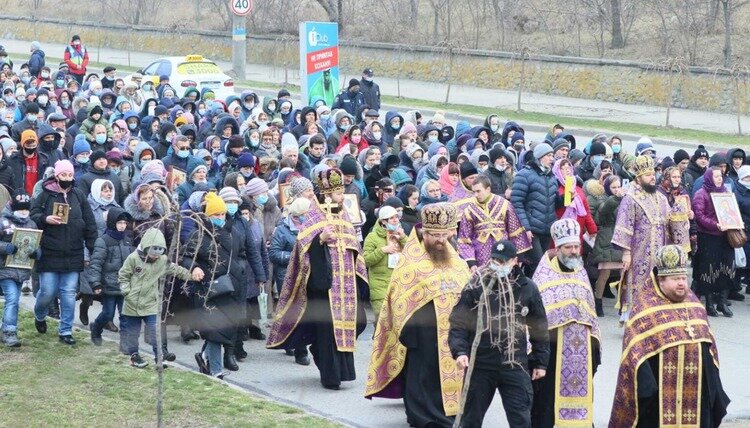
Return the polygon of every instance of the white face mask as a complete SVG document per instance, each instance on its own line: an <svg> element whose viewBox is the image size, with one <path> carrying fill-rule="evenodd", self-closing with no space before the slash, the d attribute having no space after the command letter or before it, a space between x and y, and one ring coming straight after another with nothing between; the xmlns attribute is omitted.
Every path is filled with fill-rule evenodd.
<svg viewBox="0 0 750 428"><path fill-rule="evenodd" d="M509 276L512 271L513 267L510 265L500 265L496 263L490 263L488 266L494 271L499 278L505 278Z"/></svg>

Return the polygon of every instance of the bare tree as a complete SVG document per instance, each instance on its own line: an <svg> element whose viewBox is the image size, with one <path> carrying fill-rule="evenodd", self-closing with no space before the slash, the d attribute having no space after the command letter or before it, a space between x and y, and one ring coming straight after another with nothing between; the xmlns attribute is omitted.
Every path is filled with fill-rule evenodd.
<svg viewBox="0 0 750 428"><path fill-rule="evenodd" d="M699 42L701 37L707 33L704 22L707 18L707 11L701 7L705 2L701 0L658 0L650 3L653 10L659 18L661 25L662 53L668 57L685 57L690 65L695 65L699 63ZM674 47L680 48L676 53Z"/></svg>
<svg viewBox="0 0 750 428"><path fill-rule="evenodd" d="M732 23L731 24L732 17L732 9L731 0L719 0L723 9L724 21L724 35L723 62L725 68L730 68L732 65L732 42L731 35Z"/></svg>
<svg viewBox="0 0 750 428"><path fill-rule="evenodd" d="M611 40L610 47L613 49L620 49L624 47L625 43L622 31L622 16L621 0L610 0L611 31Z"/></svg>
<svg viewBox="0 0 750 428"><path fill-rule="evenodd" d="M665 126L667 128L671 128L672 126L670 122L673 99L674 89L678 78L683 76L689 69L689 65L684 57L677 56L667 58L652 64L652 68L655 70L664 72L667 76L667 85L665 98L664 100L666 109Z"/></svg>
<svg viewBox="0 0 750 428"><path fill-rule="evenodd" d="M211 13L211 17L215 18L217 14L221 21L221 30L230 30L232 26L232 14L230 10L229 3L225 0L208 0L208 9ZM253 17L254 13L249 15ZM280 13L279 16L285 15ZM199 18L200 16L200 10L199 13Z"/></svg>
<svg viewBox="0 0 750 428"><path fill-rule="evenodd" d="M317 3L324 9L328 16L330 22L337 22L339 25L339 30L343 32L343 23L341 17L341 13L342 4L341 0L316 0Z"/></svg>

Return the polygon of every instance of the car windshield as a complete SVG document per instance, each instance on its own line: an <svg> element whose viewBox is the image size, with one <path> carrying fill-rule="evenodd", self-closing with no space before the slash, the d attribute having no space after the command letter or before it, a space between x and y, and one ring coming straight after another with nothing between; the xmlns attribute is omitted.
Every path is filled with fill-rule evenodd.
<svg viewBox="0 0 750 428"><path fill-rule="evenodd" d="M211 74L221 74L222 72L220 68L216 64L212 62L187 62L177 65L177 73L184 75Z"/></svg>

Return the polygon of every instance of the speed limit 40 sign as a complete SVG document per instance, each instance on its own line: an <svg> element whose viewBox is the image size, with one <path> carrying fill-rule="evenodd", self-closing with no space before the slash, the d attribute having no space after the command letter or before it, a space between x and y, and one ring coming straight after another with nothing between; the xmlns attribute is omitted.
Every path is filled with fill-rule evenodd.
<svg viewBox="0 0 750 428"><path fill-rule="evenodd" d="M229 0L231 10L235 15L240 16L245 16L250 13L253 7L253 3L252 0Z"/></svg>

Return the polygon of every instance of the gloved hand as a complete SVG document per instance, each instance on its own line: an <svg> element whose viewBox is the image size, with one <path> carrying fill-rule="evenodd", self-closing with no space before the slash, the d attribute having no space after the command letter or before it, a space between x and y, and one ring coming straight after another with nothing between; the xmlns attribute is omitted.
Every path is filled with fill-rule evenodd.
<svg viewBox="0 0 750 428"><path fill-rule="evenodd" d="M5 252L6 254L11 255L16 254L16 253L18 250L17 246L11 243L5 243Z"/></svg>
<svg viewBox="0 0 750 428"><path fill-rule="evenodd" d="M41 258L42 254L41 248L39 248L37 249L32 251L28 253L28 257L35 260L39 260Z"/></svg>
<svg viewBox="0 0 750 428"><path fill-rule="evenodd" d="M103 292L103 288L102 284L96 284L91 287L94 294L97 295L101 294L102 290Z"/></svg>

